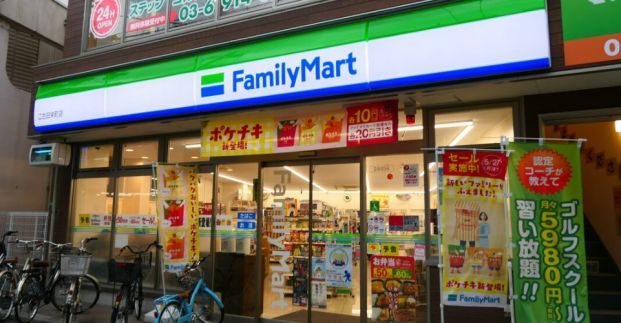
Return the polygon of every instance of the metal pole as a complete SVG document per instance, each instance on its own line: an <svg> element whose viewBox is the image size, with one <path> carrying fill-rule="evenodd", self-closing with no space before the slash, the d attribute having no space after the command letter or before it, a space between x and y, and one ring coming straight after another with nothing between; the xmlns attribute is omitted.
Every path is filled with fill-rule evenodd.
<svg viewBox="0 0 621 323"><path fill-rule="evenodd" d="M309 171L310 169L309 178L309 202L308 215L309 219L308 224L309 230L308 239L309 247L308 264L307 277L308 281L307 286L307 297L308 301L307 308L308 312L307 318L307 322L312 322L311 318L312 306L312 260L313 252L312 247L313 225L313 185L314 165L312 161L309 165Z"/></svg>
<svg viewBox="0 0 621 323"><path fill-rule="evenodd" d="M209 263L212 269L210 283L210 288L215 288L215 275L216 239L216 219L218 212L218 181L219 167L216 165L214 168L212 187L212 205L211 226L210 249L211 259Z"/></svg>
<svg viewBox="0 0 621 323"><path fill-rule="evenodd" d="M512 257L508 256L507 259L507 270L509 285L509 293L508 297L509 305L508 303L511 320L512 323L516 322L515 321L514 300L514 295L512 269ZM505 222L506 238L506 247L505 252L508 250L512 252L510 223L511 223L510 211L507 207L507 203L503 203L504 214L506 223ZM502 136L500 141L501 147L501 151L506 151L506 145L508 141L507 137ZM505 185L503 191L504 196L505 200L511 197L508 191L507 185ZM507 151L508 158L511 152Z"/></svg>
<svg viewBox="0 0 621 323"><path fill-rule="evenodd" d="M360 181L360 202L358 216L359 216L360 228L358 233L360 237L360 276L359 280L360 286L360 301L361 305L360 322L363 323L367 321L367 297L368 299L367 290L367 248L366 241L367 231L366 202L367 191L366 190L366 157L362 157L360 161L359 171Z"/></svg>
<svg viewBox="0 0 621 323"><path fill-rule="evenodd" d="M442 150L436 150L435 154L436 162L436 167L438 170L438 185L437 189L438 195L437 223L438 229L437 240L439 251L439 259L438 263L439 273L440 303L441 323L444 323L444 308L442 288L443 284L443 261L442 250L443 252L442 243L442 221L441 223L442 207L442 178L440 175L439 160L438 155L445 152Z"/></svg>
<svg viewBox="0 0 621 323"><path fill-rule="evenodd" d="M257 179L258 187L253 188L256 193L256 222L256 262L257 266L255 273L256 277L255 310L255 321L259 322L261 314L263 309L260 306L263 293L263 285L264 281L263 276L263 270L267 270L267 268L263 268L263 261L262 240L263 228L262 224L263 220L263 187L262 164L259 164L258 175L258 181Z"/></svg>

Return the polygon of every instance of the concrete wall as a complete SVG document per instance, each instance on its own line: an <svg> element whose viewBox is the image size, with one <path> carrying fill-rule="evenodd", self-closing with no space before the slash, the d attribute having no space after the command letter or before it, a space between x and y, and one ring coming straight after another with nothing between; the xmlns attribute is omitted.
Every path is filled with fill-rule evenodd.
<svg viewBox="0 0 621 323"><path fill-rule="evenodd" d="M5 0L0 2L0 14L11 20L16 22L27 28L60 45L64 44L65 30L64 23L67 13L67 9L55 1L49 0Z"/></svg>
<svg viewBox="0 0 621 323"><path fill-rule="evenodd" d="M7 51L9 38L9 21L22 26L58 45L63 45L65 32L64 23L66 16L66 8L54 1L48 0L5 0L0 2L0 69L0 211L47 211L47 199L49 172L49 168L37 168L28 166L28 148L35 142L27 139L28 122L31 99L31 93L20 90L13 86L7 77L6 68ZM41 42L40 61L47 61L60 58L59 50Z"/></svg>

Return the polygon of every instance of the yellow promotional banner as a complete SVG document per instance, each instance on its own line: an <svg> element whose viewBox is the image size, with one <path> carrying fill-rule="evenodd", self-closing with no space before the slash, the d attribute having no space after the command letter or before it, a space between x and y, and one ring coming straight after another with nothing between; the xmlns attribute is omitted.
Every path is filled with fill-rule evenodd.
<svg viewBox="0 0 621 323"><path fill-rule="evenodd" d="M206 157L266 154L272 153L276 134L276 123L272 118L252 119L242 119L226 118L224 119L213 119L203 125L202 132L201 156Z"/></svg>
<svg viewBox="0 0 621 323"><path fill-rule="evenodd" d="M157 190L157 207L160 241L164 248L164 271L181 271L189 261L199 260L198 217L198 176L194 167L171 165L164 165L160 164L156 166Z"/></svg>
<svg viewBox="0 0 621 323"><path fill-rule="evenodd" d="M466 306L495 307L505 308L507 302L508 278L507 273L505 196L504 195L507 158L506 153L497 152L447 151L443 157L441 222L442 226L442 300L445 305Z"/></svg>

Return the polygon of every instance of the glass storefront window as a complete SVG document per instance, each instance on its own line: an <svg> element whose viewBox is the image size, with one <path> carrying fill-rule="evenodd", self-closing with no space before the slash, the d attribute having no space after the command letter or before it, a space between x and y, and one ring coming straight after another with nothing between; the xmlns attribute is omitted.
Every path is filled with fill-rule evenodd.
<svg viewBox="0 0 621 323"><path fill-rule="evenodd" d="M81 147L80 156L80 161L79 165L80 169L99 168L103 168L110 167L112 162L114 147L111 143L107 145L101 145L85 146Z"/></svg>
<svg viewBox="0 0 621 323"><path fill-rule="evenodd" d="M201 141L200 137L192 137L188 138L182 138L172 139L169 141L168 156L168 162L172 163L191 162L204 161L208 161L210 157L201 157Z"/></svg>
<svg viewBox="0 0 621 323"><path fill-rule="evenodd" d="M149 165L158 160L158 141L144 141L142 142L132 142L123 144L122 149L122 166L132 166Z"/></svg>
<svg viewBox="0 0 621 323"><path fill-rule="evenodd" d="M422 154L409 154L372 157L367 158L367 208L366 212L367 222L367 250L369 257L367 281L368 290L367 303L371 321L426 322L426 291L425 240L424 183L421 179L424 162Z"/></svg>
<svg viewBox="0 0 621 323"><path fill-rule="evenodd" d="M513 137L513 114L512 107L499 107L501 108L484 109L445 113L440 113L435 115L435 143L437 147L448 146L473 145L498 143L502 136Z"/></svg>
<svg viewBox="0 0 621 323"><path fill-rule="evenodd" d="M76 179L74 183L73 204L72 215L70 224L70 228L73 234L71 241L74 246L79 246L81 240L90 237L96 237L99 239L88 244L88 248L93 254L89 271L93 275L101 280L107 280L108 274L108 268L107 263L109 258L110 238L110 233L112 221L113 199L113 189L110 178L87 178L85 179Z"/></svg>
<svg viewBox="0 0 621 323"><path fill-rule="evenodd" d="M274 0L258 0L253 1L245 0L220 0L220 17L227 17L239 14L253 11L265 8L272 8Z"/></svg>
<svg viewBox="0 0 621 323"><path fill-rule="evenodd" d="M228 314L253 316L255 311L255 299L257 291L256 273L257 269L256 256L256 202L253 197L253 181L258 175L258 166L255 162L246 164L240 164L220 165L218 171L218 180L216 216L215 257L215 269L213 274L214 290L219 293Z"/></svg>
<svg viewBox="0 0 621 323"><path fill-rule="evenodd" d="M120 43L122 40L123 25L125 20L125 0L90 0L90 16L87 23L88 32L87 49L91 49Z"/></svg>
<svg viewBox="0 0 621 323"><path fill-rule="evenodd" d="M135 250L141 250L156 239L157 224L156 217L156 208L155 197L151 196L152 176L132 176L130 177L120 177L117 181L117 213L114 218L115 224L113 257L121 257L126 256L125 261L133 261L133 257L130 252L119 256L119 249L127 245L131 246ZM154 280L159 268L155 268L155 249L152 249L151 264L151 270L147 272L144 281L144 285L150 287L154 287Z"/></svg>

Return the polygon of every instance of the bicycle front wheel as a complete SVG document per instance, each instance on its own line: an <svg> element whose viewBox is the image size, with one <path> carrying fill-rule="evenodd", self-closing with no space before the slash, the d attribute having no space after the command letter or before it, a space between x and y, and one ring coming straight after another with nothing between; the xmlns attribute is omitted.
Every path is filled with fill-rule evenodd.
<svg viewBox="0 0 621 323"><path fill-rule="evenodd" d="M14 306L14 302L13 300L16 287L16 280L13 273L10 271L4 271L0 276L0 320L6 320L10 316Z"/></svg>
<svg viewBox="0 0 621 323"><path fill-rule="evenodd" d="M40 279L36 276L28 274L17 297L15 307L15 315L18 322L23 323L28 323L33 320L37 313L41 302L42 292L40 286Z"/></svg>
<svg viewBox="0 0 621 323"><path fill-rule="evenodd" d="M76 319L75 307L72 303L72 305L65 305L64 313L65 319L65 323L75 323Z"/></svg>
<svg viewBox="0 0 621 323"><path fill-rule="evenodd" d="M142 288L142 281L143 280L139 279L132 285L132 289L131 293L132 297L134 314L136 318L136 319L140 320L140 318L142 314L142 305L143 301Z"/></svg>
<svg viewBox="0 0 621 323"><path fill-rule="evenodd" d="M100 296L100 286L96 279L90 275L83 275L80 290L80 298L75 310L77 314L79 314L95 306L97 303ZM67 292L71 284L73 278L61 276L52 286L52 302L55 308L62 312L67 298Z"/></svg>
<svg viewBox="0 0 621 323"><path fill-rule="evenodd" d="M175 302L174 302L167 304L163 309L161 313L159 313L158 321L156 322L161 323L177 323L181 316L181 309L179 304Z"/></svg>
<svg viewBox="0 0 621 323"><path fill-rule="evenodd" d="M194 316L199 322L206 323L221 323L224 318L224 308L219 307L218 303L214 301L212 297L205 293L198 293L195 298L193 305L193 312Z"/></svg>

